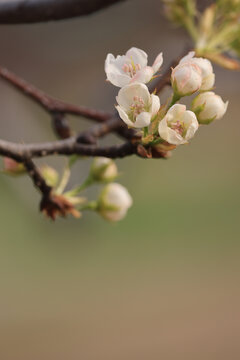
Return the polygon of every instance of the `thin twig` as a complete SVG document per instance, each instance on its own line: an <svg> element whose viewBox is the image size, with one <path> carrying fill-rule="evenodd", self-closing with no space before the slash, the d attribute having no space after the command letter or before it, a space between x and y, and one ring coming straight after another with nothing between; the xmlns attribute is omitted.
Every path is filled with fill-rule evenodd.
<svg viewBox="0 0 240 360"><path fill-rule="evenodd" d="M11 85L24 94L39 105L43 107L47 111L52 114L56 113L61 114L69 114L74 115L81 116L94 121L101 122L105 121L110 118L113 114L107 112L91 109L83 106L79 106L71 104L65 102L54 98L48 95L34 86L7 69L0 66L0 77L6 81Z"/></svg>
<svg viewBox="0 0 240 360"><path fill-rule="evenodd" d="M22 161L25 167L35 186L39 189L43 196L48 197L52 189L50 186L48 186L41 174L39 170L37 168L34 163L31 159L27 157L23 157L22 159L24 159Z"/></svg>

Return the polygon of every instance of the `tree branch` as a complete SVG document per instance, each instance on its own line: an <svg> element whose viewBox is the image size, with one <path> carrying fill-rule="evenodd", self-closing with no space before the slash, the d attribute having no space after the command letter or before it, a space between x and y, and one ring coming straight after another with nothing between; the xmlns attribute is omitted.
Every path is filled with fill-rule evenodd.
<svg viewBox="0 0 240 360"><path fill-rule="evenodd" d="M12 86L24 94L39 105L45 110L52 114L56 113L65 114L69 114L73 115L82 116L88 119L100 122L105 121L110 118L113 114L107 112L91 109L82 106L78 106L64 102L65 101L58 100L48 95L34 86L7 69L0 66L0 77L6 81Z"/></svg>
<svg viewBox="0 0 240 360"><path fill-rule="evenodd" d="M98 128L93 128L92 132L100 131L102 136L107 133L105 129L115 131L122 137L129 140L136 136L136 131L126 128L117 116L109 112L93 109L82 106L76 106L54 98L45 93L7 69L0 66L0 77L16 89L36 103L49 113L53 120L53 128L59 138L66 138L71 136L71 130L69 126L68 121L65 117L65 114L69 114L83 117L101 123L109 120L110 122L107 127L103 126ZM87 144L87 137L82 136L82 141Z"/></svg>
<svg viewBox="0 0 240 360"><path fill-rule="evenodd" d="M88 15L114 4L126 0L9 0L2 0L0 3L0 24L21 24L43 22L66 19Z"/></svg>
<svg viewBox="0 0 240 360"><path fill-rule="evenodd" d="M136 144L129 142L119 145L109 146L103 147L99 147L95 145L88 145L77 143L75 137L70 137L72 138L52 142L48 142L36 144L18 144L3 140L0 140L0 155L6 156L23 163L30 158L43 157L50 155L67 155L67 156L75 154L83 156L102 156L112 158L120 158L128 156L136 153Z"/></svg>
<svg viewBox="0 0 240 360"><path fill-rule="evenodd" d="M24 165L35 186L39 189L43 196L48 197L52 189L51 187L47 185L44 179L39 171L33 162L30 158L24 157L23 162Z"/></svg>

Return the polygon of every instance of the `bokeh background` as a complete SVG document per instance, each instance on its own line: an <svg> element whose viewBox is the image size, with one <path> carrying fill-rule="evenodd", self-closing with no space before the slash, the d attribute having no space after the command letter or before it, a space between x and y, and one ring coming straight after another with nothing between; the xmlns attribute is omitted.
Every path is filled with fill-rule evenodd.
<svg viewBox="0 0 240 360"><path fill-rule="evenodd" d="M190 145L178 148L170 160L145 160L132 157L117 161L122 175L120 181L128 188L134 199L134 205L125 220L116 224L109 224L94 214L86 214L81 220L61 219L53 223L44 218L38 211L39 196L28 178L14 179L0 175L0 358L4 360L147 360L179 360L236 360L240 358L239 266L239 180L240 176L239 157L239 108L240 74L215 67L217 91L225 100L229 99L229 109L224 119L210 126L202 127ZM164 19L159 0L131 0L85 18L39 25L1 26L0 37L0 63L52 95L70 102L112 111L117 89L106 82L103 65L107 53L122 54L132 46L140 47L148 53L152 62L160 50L164 53L164 70L189 44L189 39L181 29L176 29ZM1 138L23 142L34 142L54 139L48 115L30 101L0 80ZM90 165L89 160L83 160L74 167L71 182L72 186L83 179ZM85 129L89 125L84 119L70 118L75 130ZM44 161L61 169L65 159L48 158ZM99 188L94 188L90 194L93 198ZM117 141L110 137L106 142Z"/></svg>

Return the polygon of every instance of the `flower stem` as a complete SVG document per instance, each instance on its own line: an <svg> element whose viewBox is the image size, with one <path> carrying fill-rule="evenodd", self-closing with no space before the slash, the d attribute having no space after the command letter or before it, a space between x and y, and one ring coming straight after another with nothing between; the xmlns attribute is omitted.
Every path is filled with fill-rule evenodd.
<svg viewBox="0 0 240 360"><path fill-rule="evenodd" d="M174 104L182 97L177 94L177 93L173 93L170 105L169 105L168 109L174 105Z"/></svg>
<svg viewBox="0 0 240 360"><path fill-rule="evenodd" d="M72 155L68 160L64 168L62 177L60 182L56 190L56 194L62 194L64 190L66 187L71 175L71 168L78 159L79 157L80 156Z"/></svg>
<svg viewBox="0 0 240 360"><path fill-rule="evenodd" d="M145 138L148 134L148 127L144 127L143 130L143 135Z"/></svg>
<svg viewBox="0 0 240 360"><path fill-rule="evenodd" d="M94 180L90 175L82 184L71 190L65 193L66 196L71 196L69 197L75 196L77 195L88 187L92 185L95 181Z"/></svg>
<svg viewBox="0 0 240 360"><path fill-rule="evenodd" d="M98 202L96 201L90 201L92 202L87 202L89 203L83 205L78 209L81 211L88 210L92 211L96 211L98 207Z"/></svg>

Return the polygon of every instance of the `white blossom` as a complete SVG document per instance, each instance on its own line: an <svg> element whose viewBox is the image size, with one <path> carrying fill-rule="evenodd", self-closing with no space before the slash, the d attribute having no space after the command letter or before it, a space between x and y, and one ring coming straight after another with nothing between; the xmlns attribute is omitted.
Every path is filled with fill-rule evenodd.
<svg viewBox="0 0 240 360"><path fill-rule="evenodd" d="M118 105L116 108L118 112L120 117L129 127L140 128L145 127L149 125L153 116L156 115L160 107L160 101L159 97L153 94L150 94L148 89L146 85L138 83L127 85L125 87L121 88L116 98Z"/></svg>
<svg viewBox="0 0 240 360"><path fill-rule="evenodd" d="M201 69L202 83L199 89L200 90L204 91L209 90L214 86L215 80L215 76L211 62L207 59L194 57L195 53L196 52L192 51L187 54L189 55L184 56L178 64L191 63L195 64Z"/></svg>
<svg viewBox="0 0 240 360"><path fill-rule="evenodd" d="M207 124L213 121L214 120L218 120L223 117L227 109L228 105L228 101L224 103L224 102L220 96L215 94L214 92L204 92L200 94L193 100L192 105L192 111L196 112L196 113L199 123L203 124Z"/></svg>
<svg viewBox="0 0 240 360"><path fill-rule="evenodd" d="M179 64L172 70L171 79L171 81L174 92L176 94L180 97L190 95L194 93L199 90L202 84L202 72L199 66L193 63L188 62L184 62Z"/></svg>
<svg viewBox="0 0 240 360"><path fill-rule="evenodd" d="M169 144L178 145L187 143L194 135L198 128L199 127L197 119L195 114L191 111L186 110L186 106L181 104L174 104L168 111L164 118L160 121L158 129L160 137L164 140L168 142Z"/></svg>
<svg viewBox="0 0 240 360"><path fill-rule="evenodd" d="M163 57L161 53L157 56L152 66L147 66L148 60L148 56L143 50L133 47L128 50L126 54L121 56L119 55L115 58L113 54L108 54L105 63L105 71L107 76L107 80L117 87L122 87L131 83L137 82L142 83L148 83L152 78L154 74L158 72L161 66L163 61Z"/></svg>
<svg viewBox="0 0 240 360"><path fill-rule="evenodd" d="M121 185L117 183L111 183L106 186L102 191L99 198L99 203L98 210L101 215L106 219L110 221L118 221L124 218L128 210L132 205L132 199L129 193L126 188Z"/></svg>
<svg viewBox="0 0 240 360"><path fill-rule="evenodd" d="M111 159L104 157L96 157L93 161L91 168L91 176L97 181L107 182L113 180L117 177L118 173L117 167L114 161Z"/></svg>

